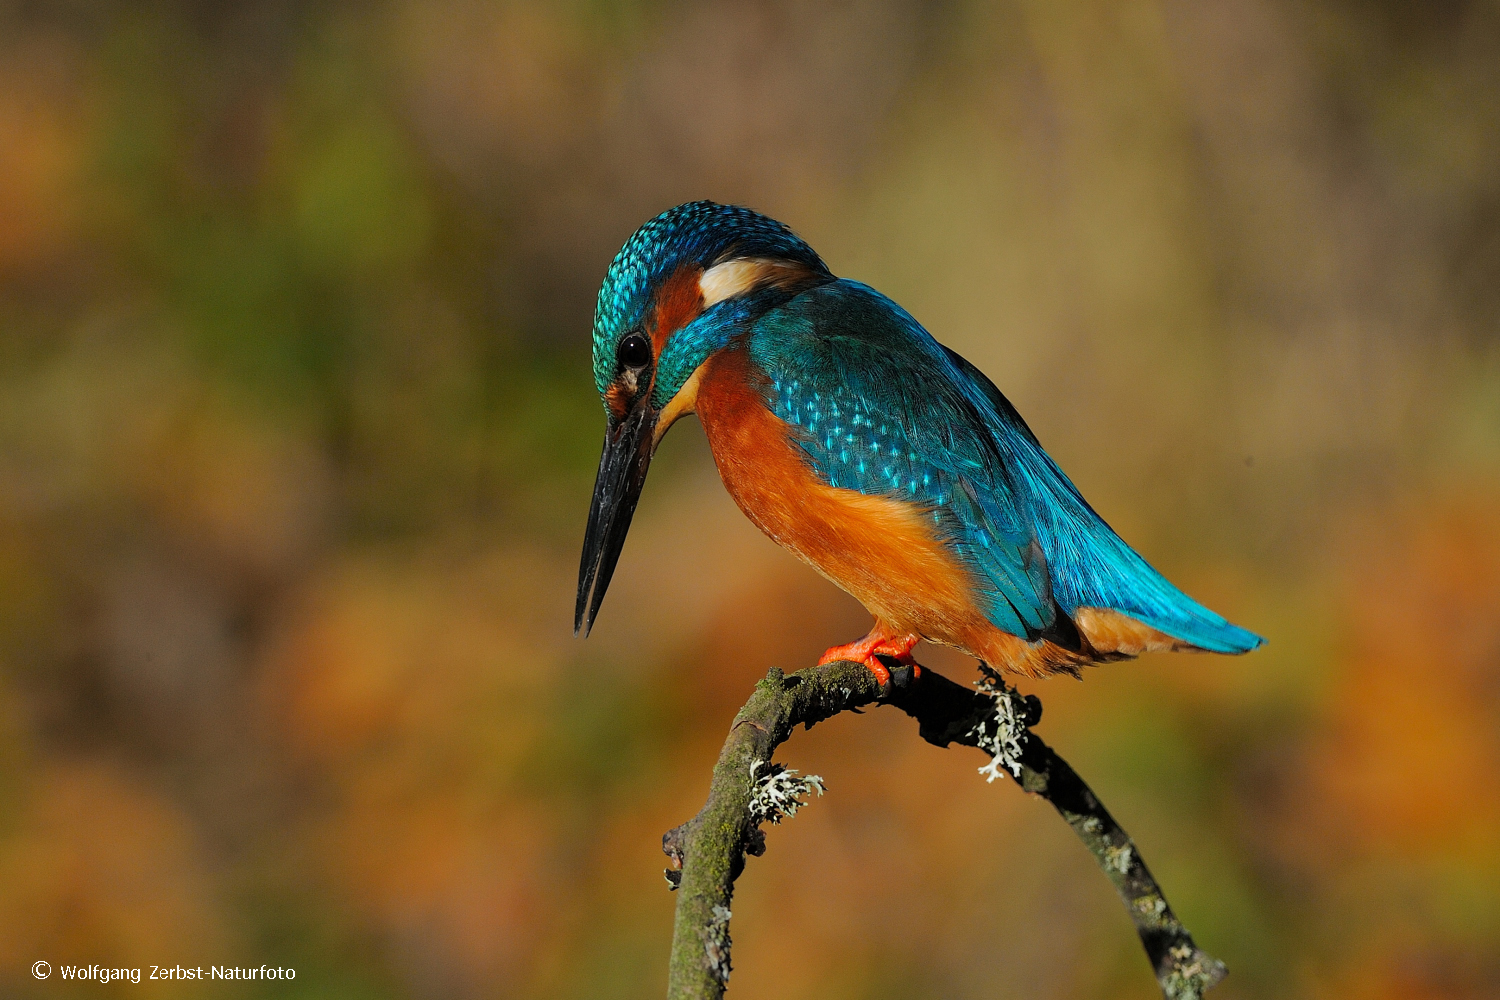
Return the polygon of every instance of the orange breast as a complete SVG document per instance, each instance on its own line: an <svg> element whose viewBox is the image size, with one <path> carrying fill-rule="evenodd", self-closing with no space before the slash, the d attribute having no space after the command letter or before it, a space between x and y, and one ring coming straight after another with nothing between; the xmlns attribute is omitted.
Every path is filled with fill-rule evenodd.
<svg viewBox="0 0 1500 1000"><path fill-rule="evenodd" d="M740 508L765 533L857 599L881 621L897 631L917 633L930 640L976 651L983 647L982 633L994 630L972 598L974 581L934 535L928 515L915 505L830 486L818 481L791 439L792 428L768 410L754 384L756 376L743 350L730 348L707 363L697 395L696 408L726 488Z"/></svg>

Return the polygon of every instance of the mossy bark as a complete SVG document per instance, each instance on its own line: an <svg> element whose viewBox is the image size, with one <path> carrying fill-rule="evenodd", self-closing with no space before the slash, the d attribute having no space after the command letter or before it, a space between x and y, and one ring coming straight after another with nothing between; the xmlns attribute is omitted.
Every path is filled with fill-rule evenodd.
<svg viewBox="0 0 1500 1000"><path fill-rule="evenodd" d="M664 836L664 851L682 866L667 995L674 1000L721 997L730 972L729 916L734 882L743 868L746 854L760 855L764 848L763 838L748 809L753 792L752 766L756 761L769 762L775 750L798 724L811 725L847 709L874 702L880 693L873 674L861 664L841 662L786 676L774 668L761 682L736 717L715 766L708 801L697 817Z"/></svg>
<svg viewBox="0 0 1500 1000"><path fill-rule="evenodd" d="M695 818L663 836L663 849L680 870L668 870L668 878L679 891L669 972L668 1000L716 1000L724 994L730 971L729 925L734 884L743 869L746 856L764 853L764 838L749 810L754 791L752 768L757 761L768 762L798 724L809 726L841 712L876 703L891 704L917 719L921 737L938 746L979 744L980 723L995 720L998 698L1011 699L1011 716L1025 721L1026 729L1015 765L1021 773L1005 770L1021 787L1048 800L1076 832L1116 889L1134 922L1166 1000L1195 1000L1226 975L1223 964L1199 950L1171 910L1133 843L1074 770L1029 730L1041 718L1040 700L1008 689L991 671L982 692L963 687L927 669L891 665L891 681L882 687L865 665L844 661L786 674L772 669L737 715L714 768L708 802Z"/></svg>

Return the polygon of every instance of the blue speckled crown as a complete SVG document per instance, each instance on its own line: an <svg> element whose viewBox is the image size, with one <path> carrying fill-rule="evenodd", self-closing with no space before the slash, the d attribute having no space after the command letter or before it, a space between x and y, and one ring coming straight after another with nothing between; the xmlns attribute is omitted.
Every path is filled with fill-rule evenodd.
<svg viewBox="0 0 1500 1000"><path fill-rule="evenodd" d="M642 225L627 241L612 262L600 290L593 329L593 361L597 389L603 395L615 373L616 345L623 335L642 321L653 289L685 262L694 261L706 268L722 260L740 256L777 258L805 263L809 268L826 273L827 269L817 254L785 225L747 208L697 200L674 207Z"/></svg>

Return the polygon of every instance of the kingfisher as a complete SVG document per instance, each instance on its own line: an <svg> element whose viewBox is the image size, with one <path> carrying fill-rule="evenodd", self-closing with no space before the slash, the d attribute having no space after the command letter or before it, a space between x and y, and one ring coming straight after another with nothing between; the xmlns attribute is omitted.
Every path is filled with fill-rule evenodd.
<svg viewBox="0 0 1500 1000"><path fill-rule="evenodd" d="M705 432L723 484L739 508L766 535L858 600L875 618L865 638L828 649L818 661L857 660L888 684L888 665L915 664L910 651L921 640L955 647L993 667L1035 679L1164 649L1244 654L1265 641L1186 596L1119 537L1085 500L995 384L964 357L939 343L902 307L866 284L835 276L812 248L783 224L747 208L699 200L672 208L639 227L614 258L600 289L592 334L593 375L606 412L606 432L583 544L574 631L589 634L617 564L655 449L676 420L694 412Z"/></svg>

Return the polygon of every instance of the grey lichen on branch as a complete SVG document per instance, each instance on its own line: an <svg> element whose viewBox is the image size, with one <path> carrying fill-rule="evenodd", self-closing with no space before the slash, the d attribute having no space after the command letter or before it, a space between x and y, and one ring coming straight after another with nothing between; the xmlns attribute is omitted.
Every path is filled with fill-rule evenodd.
<svg viewBox="0 0 1500 1000"><path fill-rule="evenodd" d="M770 758L799 724L809 727L841 712L872 704L891 704L917 720L921 737L939 747L957 743L982 749L992 760L979 771L992 781L1002 773L1051 803L1081 838L1126 905L1166 1000L1198 998L1226 974L1222 963L1198 949L1170 908L1136 847L1074 770L1030 730L1041 719L1041 701L1008 687L998 673L985 667L977 690L967 689L928 669L889 663L890 681L883 687L865 665L843 660L786 675L771 669L736 717L714 769L708 801L695 818L663 835L663 849L674 866L667 871L668 884L679 891L669 972L668 1000L711 1000L722 996L731 971L729 926L733 888L748 856L765 853L761 823L791 817L811 792L822 794L822 780L780 768Z"/></svg>

